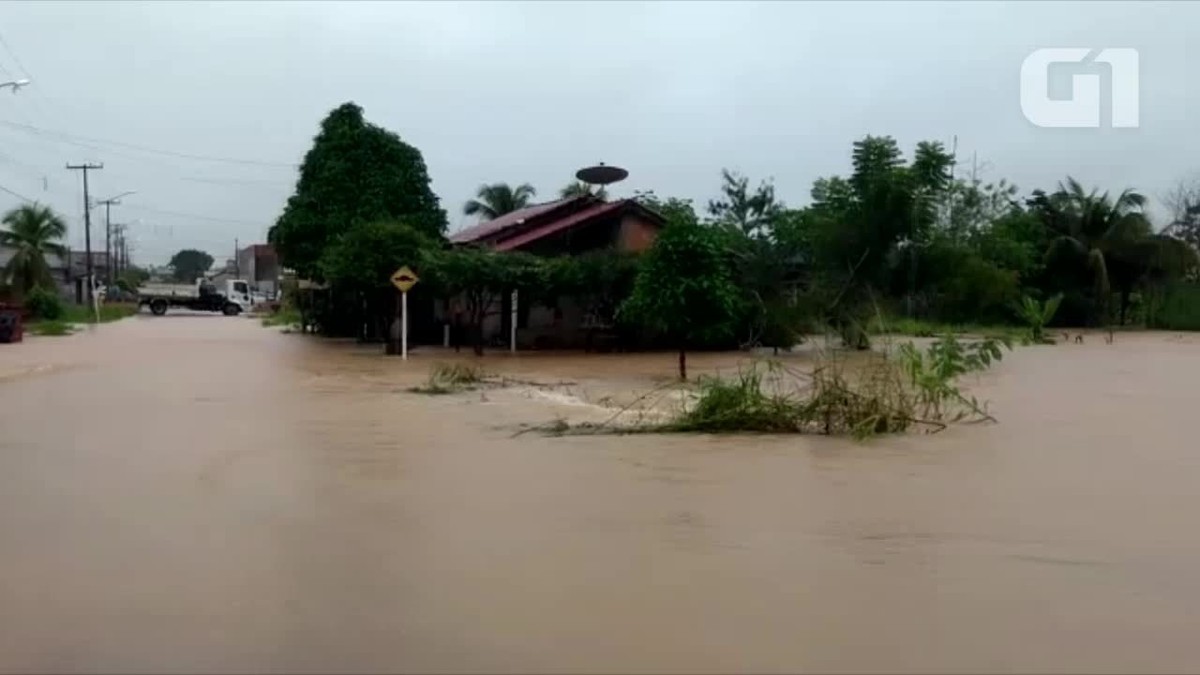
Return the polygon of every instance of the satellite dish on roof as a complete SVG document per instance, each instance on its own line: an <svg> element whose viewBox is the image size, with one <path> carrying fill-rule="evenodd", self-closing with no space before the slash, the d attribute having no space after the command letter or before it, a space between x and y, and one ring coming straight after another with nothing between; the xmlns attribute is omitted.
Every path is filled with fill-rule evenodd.
<svg viewBox="0 0 1200 675"><path fill-rule="evenodd" d="M585 183L603 186L618 182L624 179L628 176L628 171L622 168L613 166L608 166L602 162L597 165L584 168L577 171L576 178Z"/></svg>

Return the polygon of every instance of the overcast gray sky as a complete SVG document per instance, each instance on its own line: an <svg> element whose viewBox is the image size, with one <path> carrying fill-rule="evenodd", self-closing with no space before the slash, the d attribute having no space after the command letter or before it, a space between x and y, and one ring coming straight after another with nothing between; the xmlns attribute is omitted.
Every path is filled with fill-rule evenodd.
<svg viewBox="0 0 1200 675"><path fill-rule="evenodd" d="M0 80L28 76L34 82L15 95L0 90L0 187L52 205L70 217L72 244L83 246L80 174L63 169L66 162L104 162L90 180L96 198L138 190L113 211L114 219L132 223L141 262L162 263L178 248L199 247L224 260L235 244L262 241L294 185L295 169L325 113L348 99L364 107L367 117L421 149L453 230L468 224L461 205L485 181L530 182L550 199L578 167L600 161L627 167L631 176L614 191L619 197L643 189L704 202L716 193L722 166L774 182L788 204L803 205L814 178L847 171L851 142L868 133L894 135L908 152L918 140L958 140L960 158L978 157L988 179L1006 177L1027 192L1072 174L1086 183L1116 190L1130 185L1154 197L1200 169L1200 47L1187 48L1200 32L1200 4L1183 2L1010 3L816 2L485 3L7 2L0 5ZM1018 82L1021 62L1034 48L1061 47L1133 47L1140 51L1141 128L1134 129L1046 129L1033 126L1021 113ZM20 203L0 191L0 210ZM205 161L168 153L251 161Z"/></svg>

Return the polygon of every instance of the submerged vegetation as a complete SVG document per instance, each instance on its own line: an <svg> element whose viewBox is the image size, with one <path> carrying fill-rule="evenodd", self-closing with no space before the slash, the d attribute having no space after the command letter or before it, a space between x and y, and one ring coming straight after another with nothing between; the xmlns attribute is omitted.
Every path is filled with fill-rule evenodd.
<svg viewBox="0 0 1200 675"><path fill-rule="evenodd" d="M864 356L861 363L854 364L832 357L823 358L811 372L800 372L773 362L758 362L731 380L708 378L701 381L697 400L676 419L647 431L812 433L828 435L848 435L859 439L878 434L903 432L916 428L936 432L955 422L992 420L985 404L963 393L955 381L963 374L983 370L1002 356L1003 341L988 339L967 344L947 335L923 351L906 342L892 355L874 353Z"/></svg>
<svg viewBox="0 0 1200 675"><path fill-rule="evenodd" d="M434 363L431 367L427 380L424 384L410 388L410 392L434 395L449 394L476 389L486 382L487 377L481 366L458 363Z"/></svg>
<svg viewBox="0 0 1200 675"><path fill-rule="evenodd" d="M1054 344L1054 340L1046 337L1045 330L1056 313L1062 301L1063 297L1060 293L1042 303L1025 295L1020 304L1015 307L1016 313L1027 326L1026 340L1033 344Z"/></svg>

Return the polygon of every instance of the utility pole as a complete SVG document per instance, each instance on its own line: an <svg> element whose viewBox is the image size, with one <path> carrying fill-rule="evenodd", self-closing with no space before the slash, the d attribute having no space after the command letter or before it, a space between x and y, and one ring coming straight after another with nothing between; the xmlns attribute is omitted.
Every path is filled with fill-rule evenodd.
<svg viewBox="0 0 1200 675"><path fill-rule="evenodd" d="M112 286L114 281L111 238L112 233L111 216L111 206L116 200L109 199L98 202L104 204L106 212L105 225L105 249L106 255L105 259L106 269L106 288Z"/></svg>
<svg viewBox="0 0 1200 675"><path fill-rule="evenodd" d="M239 250L239 242L238 238L235 238L234 258L235 268L235 279L240 279L241 276L240 271L240 262L238 254Z"/></svg>
<svg viewBox="0 0 1200 675"><path fill-rule="evenodd" d="M85 211L84 215L85 223L85 247L87 282L87 299L89 304L93 303L94 294L93 283L93 266L90 235L90 212L91 206L89 198L88 179L88 170L103 170L103 164L84 163L76 165L67 164L66 169L71 170L82 170L83 174L84 199Z"/></svg>
<svg viewBox="0 0 1200 675"><path fill-rule="evenodd" d="M113 239L112 254L115 259L114 273L113 274L114 279L119 278L123 268L123 251L124 233L126 225L121 223L117 223L112 226Z"/></svg>

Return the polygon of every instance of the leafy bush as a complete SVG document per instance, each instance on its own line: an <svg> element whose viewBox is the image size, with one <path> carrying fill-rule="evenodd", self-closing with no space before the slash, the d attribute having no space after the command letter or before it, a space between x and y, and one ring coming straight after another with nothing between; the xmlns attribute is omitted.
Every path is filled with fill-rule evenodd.
<svg viewBox="0 0 1200 675"><path fill-rule="evenodd" d="M64 313L63 303L57 294L40 286L36 286L25 297L24 303L33 318L40 320L52 321L62 318Z"/></svg>
<svg viewBox="0 0 1200 675"><path fill-rule="evenodd" d="M1156 298L1149 312L1148 323L1150 327L1171 330L1200 330L1200 286L1193 284L1175 284L1167 288L1160 299Z"/></svg>
<svg viewBox="0 0 1200 675"><path fill-rule="evenodd" d="M435 395L440 394L446 394L473 389L484 383L486 376L481 366L456 363L434 363L431 368L425 385L410 388L411 392Z"/></svg>
<svg viewBox="0 0 1200 675"><path fill-rule="evenodd" d="M984 403L963 393L954 382L964 374L983 370L1002 358L1002 347L1012 348L1009 340L992 338L967 343L947 334L922 352L908 342L900 347L895 358L873 353L855 367L835 360L825 360L809 373L799 372L774 362L761 362L739 373L737 379L701 378L697 401L677 418L665 424L647 427L642 431L808 433L852 436L860 439L876 434L901 432L916 427L936 431L953 422L992 420Z"/></svg>
<svg viewBox="0 0 1200 675"><path fill-rule="evenodd" d="M1053 297L1042 303L1026 295L1020 304L1015 306L1015 310L1018 316L1028 327L1028 340L1035 344L1053 344L1053 341L1045 337L1045 328L1053 318L1064 298L1061 294Z"/></svg>
<svg viewBox="0 0 1200 675"><path fill-rule="evenodd" d="M31 334L45 336L61 336L70 335L72 332L71 324L62 321L54 320L38 321L30 325L28 329Z"/></svg>

